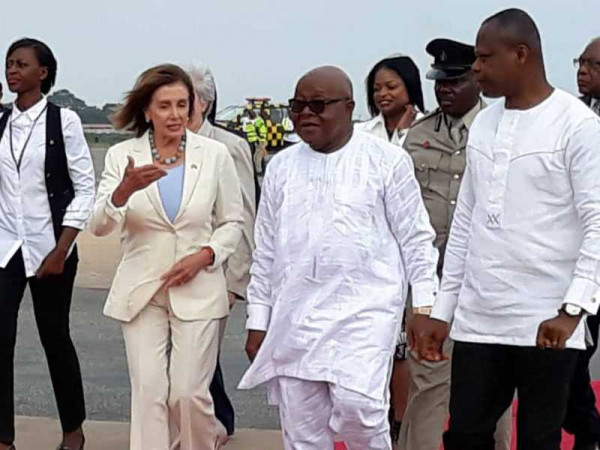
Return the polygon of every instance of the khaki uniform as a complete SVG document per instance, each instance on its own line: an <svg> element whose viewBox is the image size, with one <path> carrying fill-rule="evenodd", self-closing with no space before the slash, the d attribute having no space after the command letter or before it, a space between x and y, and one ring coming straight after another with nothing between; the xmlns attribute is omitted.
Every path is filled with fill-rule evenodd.
<svg viewBox="0 0 600 450"><path fill-rule="evenodd" d="M481 100L474 108L461 119L456 119L444 114L438 109L414 123L409 131L403 146L413 159L417 179L420 185L425 205L428 211L432 225L436 232L435 246L440 252L439 271L441 276L441 268L443 264L443 254L448 237L460 186L466 165L466 147L469 129L476 115L485 106Z"/></svg>
<svg viewBox="0 0 600 450"><path fill-rule="evenodd" d="M437 272L441 278L444 251L448 238L459 189L466 166L466 148L469 129L476 115L486 105L481 101L460 120L444 114L438 109L419 120L410 128L403 146L413 159L417 177L431 222L436 232L435 246L441 253ZM410 378L408 402L398 443L401 450L439 450L448 410L450 393L451 361L438 363L420 362L410 352L408 358ZM511 434L511 409L499 421L496 436L496 450L509 450ZM450 356L453 345L449 339L445 345L444 352ZM410 303L406 309L410 315Z"/></svg>

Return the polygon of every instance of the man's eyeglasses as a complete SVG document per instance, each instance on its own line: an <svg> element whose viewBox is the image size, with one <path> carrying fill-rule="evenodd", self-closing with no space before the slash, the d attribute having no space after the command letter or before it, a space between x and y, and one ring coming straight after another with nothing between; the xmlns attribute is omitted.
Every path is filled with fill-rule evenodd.
<svg viewBox="0 0 600 450"><path fill-rule="evenodd" d="M573 63L575 68L578 69L583 66L586 66L588 69L596 71L600 71L600 61L587 58L574 58Z"/></svg>
<svg viewBox="0 0 600 450"><path fill-rule="evenodd" d="M302 112L307 106L313 113L318 114L322 113L328 105L344 101L348 101L350 100L349 96L344 98L328 99L309 100L289 99L289 105L292 112L297 114Z"/></svg>

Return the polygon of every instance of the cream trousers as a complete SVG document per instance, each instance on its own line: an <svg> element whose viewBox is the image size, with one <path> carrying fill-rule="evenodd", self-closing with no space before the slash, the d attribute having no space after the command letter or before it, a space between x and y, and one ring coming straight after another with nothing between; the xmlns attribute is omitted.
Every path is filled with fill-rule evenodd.
<svg viewBox="0 0 600 450"><path fill-rule="evenodd" d="M214 450L217 437L217 424L209 388L215 370L219 346L219 320L182 321L175 317L169 305L168 294L160 292L131 323L122 323L132 392L130 450Z"/></svg>

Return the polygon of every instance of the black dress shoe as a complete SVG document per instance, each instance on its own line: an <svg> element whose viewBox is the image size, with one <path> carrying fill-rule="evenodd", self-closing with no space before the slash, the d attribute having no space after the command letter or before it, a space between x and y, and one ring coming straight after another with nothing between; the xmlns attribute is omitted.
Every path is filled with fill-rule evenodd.
<svg viewBox="0 0 600 450"><path fill-rule="evenodd" d="M394 420L393 421L390 428L391 436L392 443L397 444L399 440L399 438L402 422Z"/></svg>

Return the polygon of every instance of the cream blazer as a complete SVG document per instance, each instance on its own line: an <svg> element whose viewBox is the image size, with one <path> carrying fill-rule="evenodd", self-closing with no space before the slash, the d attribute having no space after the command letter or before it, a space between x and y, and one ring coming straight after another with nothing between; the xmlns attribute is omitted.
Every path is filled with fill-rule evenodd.
<svg viewBox="0 0 600 450"><path fill-rule="evenodd" d="M226 282L222 265L236 249L241 238L243 222L240 187L233 160L225 145L187 131L183 192L179 212L172 224L164 210L156 182L132 195L126 205L117 208L111 201L112 195L122 179L130 155L137 166L153 163L148 134L113 146L108 151L95 205L89 226L95 236L105 236L116 230L121 231L121 258L104 309L105 315L128 323L147 305L163 285L161 278L176 262L206 246L211 246L215 255L214 264L186 284L169 289L170 304L174 314L181 320L207 320L225 317L228 313ZM141 230L126 226L128 218L144 225Z"/></svg>

